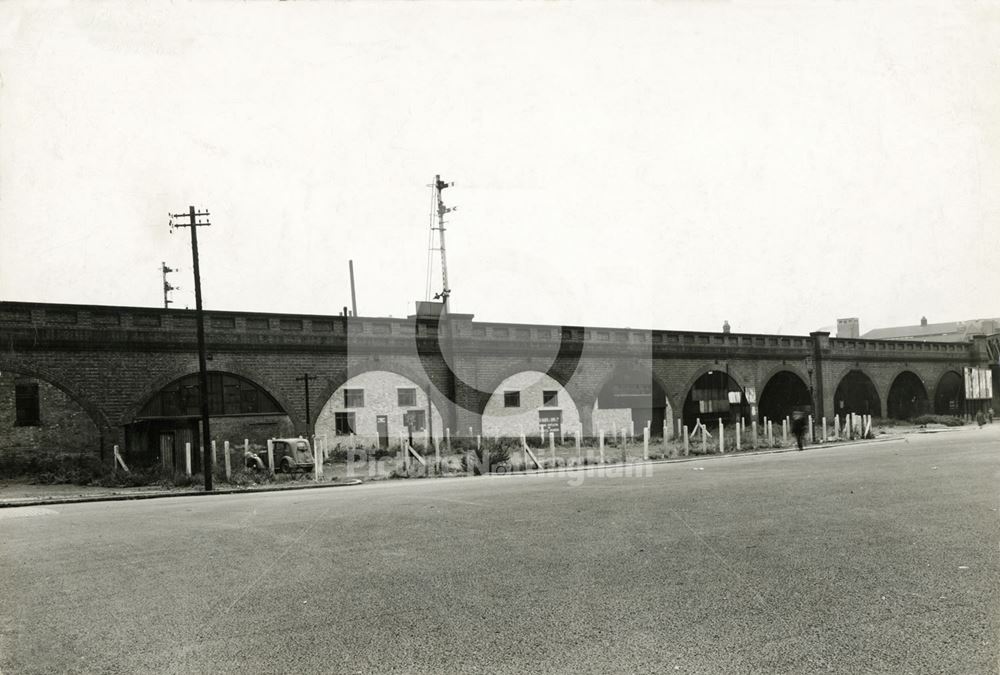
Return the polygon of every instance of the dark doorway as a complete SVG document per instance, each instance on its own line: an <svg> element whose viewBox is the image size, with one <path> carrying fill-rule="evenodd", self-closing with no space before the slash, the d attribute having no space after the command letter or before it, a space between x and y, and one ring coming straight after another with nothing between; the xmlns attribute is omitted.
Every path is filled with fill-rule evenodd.
<svg viewBox="0 0 1000 675"><path fill-rule="evenodd" d="M742 389L736 381L724 370L713 370L704 374L697 379L686 397L682 413L684 426L693 427L699 419L704 425L717 425L720 419L727 425L749 414L749 407Z"/></svg>
<svg viewBox="0 0 1000 675"><path fill-rule="evenodd" d="M765 385L759 399L758 417L761 421L765 416L770 420L781 420L792 415L796 410L811 411L812 405L812 398L806 384L801 378L791 371L779 371Z"/></svg>
<svg viewBox="0 0 1000 675"><path fill-rule="evenodd" d="M962 416L965 406L964 383L962 376L956 372L950 370L942 376L937 386L934 402L934 410L936 414Z"/></svg>
<svg viewBox="0 0 1000 675"><path fill-rule="evenodd" d="M852 369L841 381L836 390L834 397L835 415L842 416L849 413L864 414L869 414L877 417L881 417L881 405L880 398L874 385L869 377L861 371Z"/></svg>
<svg viewBox="0 0 1000 675"><path fill-rule="evenodd" d="M379 447L384 449L388 448L389 443L388 430L388 417L385 415L378 415L376 418L376 424L378 437Z"/></svg>
<svg viewBox="0 0 1000 675"><path fill-rule="evenodd" d="M908 420L926 413L928 409L928 398L925 387L921 381L914 373L907 371L899 375L892 384L887 399L887 417L895 419Z"/></svg>

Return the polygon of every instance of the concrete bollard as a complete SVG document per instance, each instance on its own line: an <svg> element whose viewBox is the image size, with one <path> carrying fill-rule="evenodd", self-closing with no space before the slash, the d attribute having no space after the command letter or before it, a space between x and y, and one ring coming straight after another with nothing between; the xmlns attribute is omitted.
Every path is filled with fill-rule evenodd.
<svg viewBox="0 0 1000 675"><path fill-rule="evenodd" d="M185 446L185 472L186 476L191 476L191 443L186 441Z"/></svg>
<svg viewBox="0 0 1000 675"><path fill-rule="evenodd" d="M787 445L788 441L788 433L789 427L788 418L786 417L782 422L782 441L783 445Z"/></svg>
<svg viewBox="0 0 1000 675"><path fill-rule="evenodd" d="M481 434L476 436L477 450L481 450L482 448L482 438Z"/></svg>
<svg viewBox="0 0 1000 675"><path fill-rule="evenodd" d="M741 436L742 430L741 428L746 421L742 421L736 425L735 448L738 453L741 449Z"/></svg>
<svg viewBox="0 0 1000 675"><path fill-rule="evenodd" d="M840 433L840 419L839 415L834 415L834 433L836 440L841 440Z"/></svg>
<svg viewBox="0 0 1000 675"><path fill-rule="evenodd" d="M767 430L768 446L774 448L773 427L773 422L767 420Z"/></svg>
<svg viewBox="0 0 1000 675"><path fill-rule="evenodd" d="M268 466L269 470L272 474L275 473L274 459L273 446L273 439L268 439L267 444Z"/></svg>
<svg viewBox="0 0 1000 675"><path fill-rule="evenodd" d="M718 440L719 454L724 454L725 450L724 441L724 425L723 418L719 417L719 438Z"/></svg>
<svg viewBox="0 0 1000 675"><path fill-rule="evenodd" d="M700 426L701 432L701 443L702 455L707 454L707 431L706 426L702 425Z"/></svg>
<svg viewBox="0 0 1000 675"><path fill-rule="evenodd" d="M599 453L600 463L603 464L605 463L605 433L603 429L599 433Z"/></svg>
<svg viewBox="0 0 1000 675"><path fill-rule="evenodd" d="M451 445L450 428L445 428L445 446L448 453L451 454Z"/></svg>
<svg viewBox="0 0 1000 675"><path fill-rule="evenodd" d="M231 479L231 466L230 447L230 443L228 440L224 442L223 446L224 458L224 466L225 476L227 481Z"/></svg>
<svg viewBox="0 0 1000 675"><path fill-rule="evenodd" d="M684 456L689 456L689 433L687 425L683 425L683 450Z"/></svg>
<svg viewBox="0 0 1000 675"><path fill-rule="evenodd" d="M650 430L648 426L643 429L643 457L644 461L649 461L649 446Z"/></svg>
<svg viewBox="0 0 1000 675"><path fill-rule="evenodd" d="M627 463L627 438L626 431L623 427L621 434L621 459L622 463Z"/></svg>
<svg viewBox="0 0 1000 675"><path fill-rule="evenodd" d="M211 467L213 471L217 463L216 440L213 439L211 442L211 450L210 454L211 462Z"/></svg>
<svg viewBox="0 0 1000 675"><path fill-rule="evenodd" d="M757 423L756 419L751 420L752 438L752 446L754 450L758 449L758 442Z"/></svg>
<svg viewBox="0 0 1000 675"><path fill-rule="evenodd" d="M814 421L812 415L808 415L808 438L810 443L815 443L814 428Z"/></svg>
<svg viewBox="0 0 1000 675"><path fill-rule="evenodd" d="M552 461L553 468L557 467L556 466L556 460L555 437L555 433L550 431L549 436L549 441L550 453Z"/></svg>
<svg viewBox="0 0 1000 675"><path fill-rule="evenodd" d="M666 451L666 444L670 439L668 433L669 427L667 422L665 421L663 425L663 433L662 440L664 444Z"/></svg>
<svg viewBox="0 0 1000 675"><path fill-rule="evenodd" d="M822 419L822 442L828 442L827 427L827 420L825 416Z"/></svg>

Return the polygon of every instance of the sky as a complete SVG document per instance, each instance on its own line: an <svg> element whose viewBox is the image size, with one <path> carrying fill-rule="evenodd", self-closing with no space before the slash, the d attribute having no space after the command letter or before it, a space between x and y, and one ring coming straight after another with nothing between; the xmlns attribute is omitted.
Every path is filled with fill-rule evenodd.
<svg viewBox="0 0 1000 675"><path fill-rule="evenodd" d="M446 237L451 309L487 321L718 331L727 320L735 332L799 334L833 326L839 317L859 317L862 332L879 327L998 316L1000 213L1000 2L868 3L591 2L29 3L0 3L0 300L162 306L160 263L178 268L174 307L194 307L189 231L169 229L168 213L207 208L212 225L198 231L205 308L334 315L351 302L347 260L354 260L359 315L404 317L425 297L432 184L435 174L456 184L443 193L450 207ZM431 292L441 291L441 271L434 259Z"/></svg>

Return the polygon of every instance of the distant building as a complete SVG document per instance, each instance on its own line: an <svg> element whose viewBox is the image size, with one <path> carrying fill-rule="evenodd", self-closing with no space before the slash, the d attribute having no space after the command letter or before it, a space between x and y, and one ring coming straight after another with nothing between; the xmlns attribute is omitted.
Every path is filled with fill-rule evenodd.
<svg viewBox="0 0 1000 675"><path fill-rule="evenodd" d="M1000 328L1000 318L974 319L970 320L932 324L927 321L926 317L922 317L919 325L890 327L871 330L860 337L865 339L884 340L905 340L941 342L969 342L973 335L992 335L997 333ZM842 320L838 320L838 328Z"/></svg>
<svg viewBox="0 0 1000 675"><path fill-rule="evenodd" d="M837 329L836 338L859 338L859 319L855 317L853 318L843 318L837 320Z"/></svg>

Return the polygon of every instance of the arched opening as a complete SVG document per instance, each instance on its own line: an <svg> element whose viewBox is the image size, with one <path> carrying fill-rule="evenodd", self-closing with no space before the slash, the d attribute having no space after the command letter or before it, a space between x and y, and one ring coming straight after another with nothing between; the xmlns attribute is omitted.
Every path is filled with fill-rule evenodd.
<svg viewBox="0 0 1000 675"><path fill-rule="evenodd" d="M907 371L897 376L890 388L887 399L887 417L895 419L908 420L928 412L928 398L926 390L920 379L913 372Z"/></svg>
<svg viewBox="0 0 1000 675"><path fill-rule="evenodd" d="M202 471L200 422L201 418L199 375L195 373L177 379L160 389L144 403L126 429L127 446L130 460L140 464L160 463L164 468L180 471L185 469L185 444L191 443L192 472ZM270 438L292 436L294 431L291 420L275 398L259 385L244 377L227 372L209 371L208 376L208 399L211 436L221 443L226 440L242 444L245 438L255 445L262 445Z"/></svg>
<svg viewBox="0 0 1000 675"><path fill-rule="evenodd" d="M852 370L845 375L836 389L834 397L835 414L839 416L851 413L862 414L869 414L877 417L881 417L881 407L880 398L874 385L870 378L860 370Z"/></svg>
<svg viewBox="0 0 1000 675"><path fill-rule="evenodd" d="M947 371L940 379L936 389L934 401L934 410L935 414L961 416L965 409L965 394L963 377L959 373L952 371Z"/></svg>
<svg viewBox="0 0 1000 675"><path fill-rule="evenodd" d="M634 430L635 434L640 434L642 429L649 424L651 436L662 436L663 421L671 416L669 402L663 389L651 372L638 370L619 370L614 373L601 389L595 402L592 416L593 432L596 436L601 429L611 434L616 429Z"/></svg>
<svg viewBox="0 0 1000 675"><path fill-rule="evenodd" d="M576 432L580 423L578 408L567 390L551 376L538 371L523 371L506 378L493 392L482 414L482 428L484 436L517 436L522 433L528 436L540 435L547 437L550 432L558 437L563 430Z"/></svg>
<svg viewBox="0 0 1000 675"><path fill-rule="evenodd" d="M326 437L328 446L332 448L353 436L356 443L384 448L398 447L400 435L404 435L411 444L422 445L427 434L439 439L443 437L443 422L438 408L429 399L426 391L406 377L390 371L374 370L356 375L337 388L323 406L316 420L315 435ZM451 430L455 436L457 430Z"/></svg>
<svg viewBox="0 0 1000 675"><path fill-rule="evenodd" d="M102 440L101 428L85 407L68 393L48 380L26 373L4 369L0 374L0 473L12 476L31 471L48 470L56 465L99 460Z"/></svg>
<svg viewBox="0 0 1000 675"><path fill-rule="evenodd" d="M759 400L758 411L759 419L780 420L791 416L796 411L811 411L812 403L812 398L805 382L797 375L790 371L780 371L768 380L761 393Z"/></svg>
<svg viewBox="0 0 1000 675"><path fill-rule="evenodd" d="M701 375L692 386L686 397L682 413L684 426L693 427L698 421L706 425L717 425L720 418L724 424L731 424L749 414L750 408L742 388L725 370L711 370Z"/></svg>

